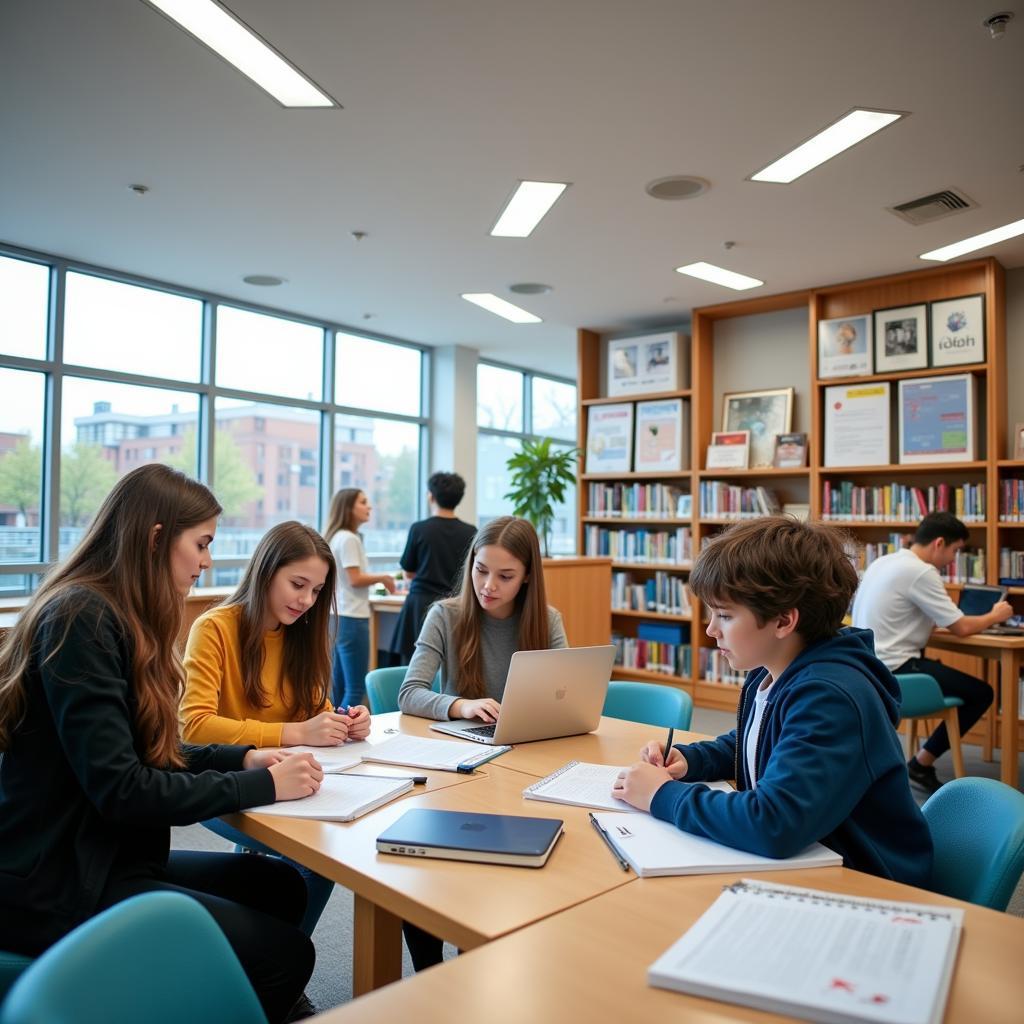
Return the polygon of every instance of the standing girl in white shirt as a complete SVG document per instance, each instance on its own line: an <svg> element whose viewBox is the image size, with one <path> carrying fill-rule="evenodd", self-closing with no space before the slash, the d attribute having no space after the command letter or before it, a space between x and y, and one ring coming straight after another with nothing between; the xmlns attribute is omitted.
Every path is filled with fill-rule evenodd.
<svg viewBox="0 0 1024 1024"><path fill-rule="evenodd" d="M337 586L337 601L338 615L333 657L332 696L335 705L347 708L365 702L365 679L369 666L369 586L380 583L392 594L396 590L395 580L390 574L369 574L367 554L358 530L369 521L372 509L365 492L357 488L345 488L336 493L331 502L325 536L330 545L338 567Z"/></svg>

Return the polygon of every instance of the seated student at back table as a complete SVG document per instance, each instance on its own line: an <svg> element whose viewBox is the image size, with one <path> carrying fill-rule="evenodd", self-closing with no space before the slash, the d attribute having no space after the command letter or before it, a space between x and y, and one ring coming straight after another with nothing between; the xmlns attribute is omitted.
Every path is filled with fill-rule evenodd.
<svg viewBox="0 0 1024 1024"><path fill-rule="evenodd" d="M910 548L880 557L868 566L853 602L853 625L873 630L876 655L894 673L924 673L935 678L944 695L963 699L957 714L961 735L965 734L985 712L993 700L992 688L984 681L921 655L936 624L961 637L975 634L1012 616L1012 606L1001 600L985 615L966 616L951 600L938 573L952 563L969 536L966 525L949 512L933 512L921 520ZM942 722L908 763L909 779L931 793L941 787L934 768L935 761L950 748L946 724Z"/></svg>
<svg viewBox="0 0 1024 1024"><path fill-rule="evenodd" d="M683 830L741 850L775 858L791 857L817 840L841 855L846 866L920 887L929 883L933 852L929 830L912 796L897 732L900 690L891 672L874 656L870 631L840 627L858 580L836 530L778 515L736 525L714 540L698 557L688 583L711 615L706 631L734 668L749 671L740 694L736 729L715 740L673 747L664 765L661 744L651 741L642 753L643 762L623 770L612 789L615 796ZM728 793L689 783L734 778L738 791Z"/></svg>
<svg viewBox="0 0 1024 1024"><path fill-rule="evenodd" d="M189 588L211 563L209 552L221 508L206 487L159 463L131 470L116 483L76 548L47 576L0 647L0 941L0 948L35 956L79 924L115 904L145 891L183 891L207 908L241 962L272 1024L290 1017L314 966L314 945L298 928L307 897L299 873L279 860L223 853L170 850L170 827L263 804L310 795L319 788L323 773L310 754L286 755L245 745L189 746L179 741L178 706L183 673L175 645Z"/></svg>
<svg viewBox="0 0 1024 1024"><path fill-rule="evenodd" d="M400 562L406 579L411 581L407 596L397 621L390 647L393 664L409 664L421 627L431 604L457 589L459 576L466 554L475 534L475 528L457 518L454 510L462 500L465 490L465 481L456 473L436 472L428 479L428 500L433 512L430 518L412 524Z"/></svg>
<svg viewBox="0 0 1024 1024"><path fill-rule="evenodd" d="M432 605L417 641L416 650L397 699L401 712L436 719L478 718L489 723L496 721L512 655L517 651L564 648L568 645L559 611L547 606L538 537L532 525L522 518L499 517L480 529L466 558L460 595ZM442 961L442 941L406 921L402 928L416 971ZM442 693L430 690L439 667L442 672Z"/></svg>
<svg viewBox="0 0 1024 1024"><path fill-rule="evenodd" d="M331 639L329 625L334 595L336 567L329 545L314 529L294 520L273 526L259 541L238 587L225 603L200 616L190 630L184 660L186 681L181 713L185 740L197 743L253 744L258 747L335 746L349 739L364 739L370 731L369 710L358 705L336 712L329 699L331 684ZM311 936L333 888L333 882L289 860L304 878L308 899L301 930ZM210 830L247 849L274 855L274 851L217 818L203 822Z"/></svg>

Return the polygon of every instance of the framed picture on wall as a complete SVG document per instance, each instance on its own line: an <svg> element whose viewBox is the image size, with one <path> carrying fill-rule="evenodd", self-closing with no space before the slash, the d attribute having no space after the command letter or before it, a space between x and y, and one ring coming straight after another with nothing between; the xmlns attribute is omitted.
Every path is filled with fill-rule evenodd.
<svg viewBox="0 0 1024 1024"><path fill-rule="evenodd" d="M932 365L937 367L970 364L984 362L985 350L984 295L978 294L960 298L930 303Z"/></svg>
<svg viewBox="0 0 1024 1024"><path fill-rule="evenodd" d="M677 333L667 332L656 334L612 340L608 344L607 379L607 396L619 396L674 391L682 387L685 376L683 368L683 346Z"/></svg>
<svg viewBox="0 0 1024 1024"><path fill-rule="evenodd" d="M872 373L872 322L869 314L818 321L818 378L829 378L868 375Z"/></svg>
<svg viewBox="0 0 1024 1024"><path fill-rule="evenodd" d="M898 307L876 310L874 316L875 372L882 373L921 369L928 367L928 320L926 303L912 306Z"/></svg>
<svg viewBox="0 0 1024 1024"><path fill-rule="evenodd" d="M749 466L754 467L771 467L773 460L776 435L791 432L794 389L790 387L770 390L724 393L721 431L750 431Z"/></svg>

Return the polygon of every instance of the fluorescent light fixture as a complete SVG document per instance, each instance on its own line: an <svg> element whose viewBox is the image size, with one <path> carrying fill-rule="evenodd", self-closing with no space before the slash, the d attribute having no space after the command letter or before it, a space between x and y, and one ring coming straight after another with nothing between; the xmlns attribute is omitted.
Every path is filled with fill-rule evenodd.
<svg viewBox="0 0 1024 1024"><path fill-rule="evenodd" d="M855 109L796 148L752 176L750 180L780 183L789 183L821 164L904 116L903 113Z"/></svg>
<svg viewBox="0 0 1024 1024"><path fill-rule="evenodd" d="M336 103L301 74L253 32L222 7L210 0L147 0L154 6L252 80L286 107L336 107Z"/></svg>
<svg viewBox="0 0 1024 1024"><path fill-rule="evenodd" d="M1022 219L934 250L921 254L919 258L924 260L945 261L1002 241L1024 234L1024 219Z"/></svg>
<svg viewBox="0 0 1024 1024"><path fill-rule="evenodd" d="M506 301L491 293L464 293L460 296L466 300L477 305L486 310L515 323L537 323L542 322L540 318Z"/></svg>
<svg viewBox="0 0 1024 1024"><path fill-rule="evenodd" d="M500 215L490 234L499 237L528 237L567 187L567 183L528 181L521 181Z"/></svg>
<svg viewBox="0 0 1024 1024"><path fill-rule="evenodd" d="M676 268L677 272L737 290L744 290L761 286L765 283L758 279L727 270L706 262L698 262Z"/></svg>

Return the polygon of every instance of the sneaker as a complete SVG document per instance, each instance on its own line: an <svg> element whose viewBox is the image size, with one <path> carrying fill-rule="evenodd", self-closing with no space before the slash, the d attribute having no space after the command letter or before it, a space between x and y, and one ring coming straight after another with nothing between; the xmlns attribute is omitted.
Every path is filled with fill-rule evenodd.
<svg viewBox="0 0 1024 1024"><path fill-rule="evenodd" d="M317 1011L316 1007L304 992L292 1009L286 1019L286 1024L292 1022L310 1018L316 1015Z"/></svg>
<svg viewBox="0 0 1024 1024"><path fill-rule="evenodd" d="M907 766L910 781L924 789L930 794L935 793L943 784L937 777L934 766L924 766L915 758L910 759Z"/></svg>

